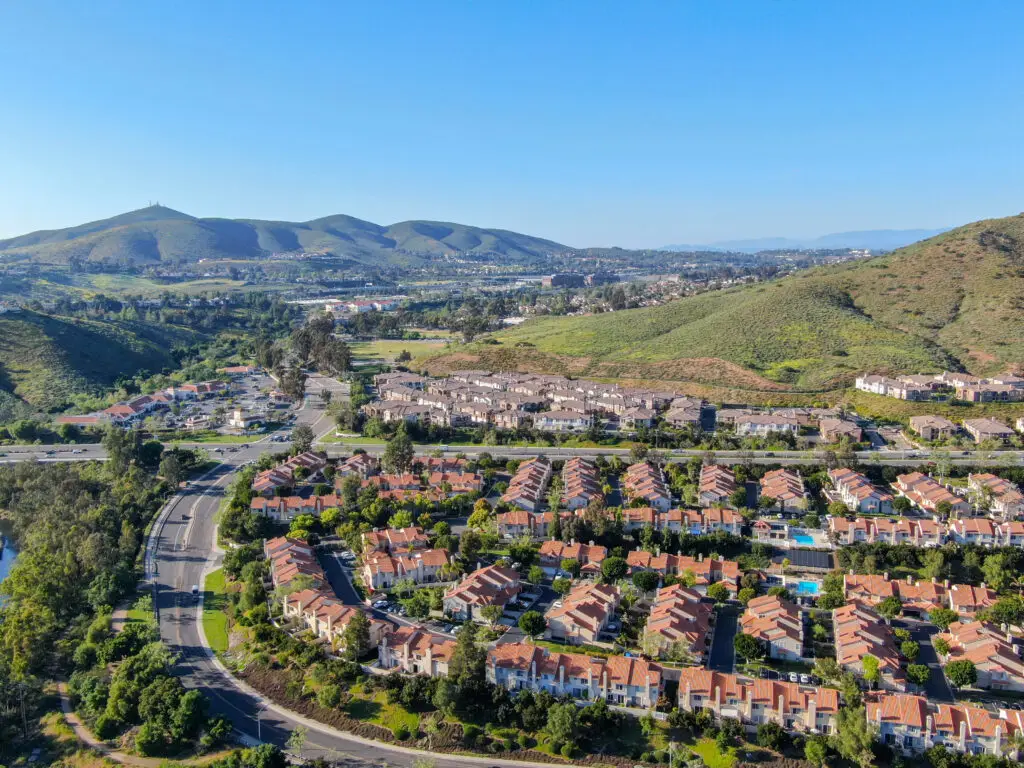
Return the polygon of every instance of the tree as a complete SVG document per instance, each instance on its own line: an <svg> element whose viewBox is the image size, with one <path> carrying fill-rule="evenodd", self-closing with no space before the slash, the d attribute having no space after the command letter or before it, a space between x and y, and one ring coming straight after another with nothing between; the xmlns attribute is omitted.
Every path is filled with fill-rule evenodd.
<svg viewBox="0 0 1024 768"><path fill-rule="evenodd" d="M901 613L902 609L902 604L899 598L895 596L890 596L881 601L876 607L876 611L887 620L891 620Z"/></svg>
<svg viewBox="0 0 1024 768"><path fill-rule="evenodd" d="M482 548L482 538L479 533L473 530L465 530L459 538L459 552L461 557L468 563L476 560Z"/></svg>
<svg viewBox="0 0 1024 768"><path fill-rule="evenodd" d="M357 661L370 647L370 622L364 611L356 610L343 630L344 654L349 661Z"/></svg>
<svg viewBox="0 0 1024 768"><path fill-rule="evenodd" d="M909 499L904 496L897 496L893 501L892 506L894 511L899 515L903 515L911 509L912 505Z"/></svg>
<svg viewBox="0 0 1024 768"><path fill-rule="evenodd" d="M830 503L827 508L828 514L833 517L844 517L849 514L849 508L844 502L836 500Z"/></svg>
<svg viewBox="0 0 1024 768"><path fill-rule="evenodd" d="M918 657L920 650L920 644L912 640L908 640L901 643L900 648L902 654L909 662L913 663Z"/></svg>
<svg viewBox="0 0 1024 768"><path fill-rule="evenodd" d="M1008 556L1002 553L996 553L985 558L982 567L982 571L986 584L999 593L1008 587L1013 577L1013 564Z"/></svg>
<svg viewBox="0 0 1024 768"><path fill-rule="evenodd" d="M880 678L879 663L879 659L871 654L865 654L861 659L864 680L870 683L876 683Z"/></svg>
<svg viewBox="0 0 1024 768"><path fill-rule="evenodd" d="M648 593L657 588L660 578L658 574L652 571L641 570L636 572L632 576L632 583L643 593Z"/></svg>
<svg viewBox="0 0 1024 768"><path fill-rule="evenodd" d="M946 500L942 500L936 506L936 514L943 519L947 519L950 515L952 510L952 506L950 502Z"/></svg>
<svg viewBox="0 0 1024 768"><path fill-rule="evenodd" d="M395 473L407 472L411 469L415 456L414 448L406 430L403 422L394 436L387 444L381 462L386 472Z"/></svg>
<svg viewBox="0 0 1024 768"><path fill-rule="evenodd" d="M819 768L824 765L828 753L827 740L821 736L815 736L806 740L804 748L805 759L813 765Z"/></svg>
<svg viewBox="0 0 1024 768"><path fill-rule="evenodd" d="M581 565L578 560L569 558L561 559L560 566L560 570L571 575L574 579L579 576L581 569Z"/></svg>
<svg viewBox="0 0 1024 768"><path fill-rule="evenodd" d="M161 459L159 467L159 474L173 487L177 487L184 478L185 472L181 462L176 451L166 451Z"/></svg>
<svg viewBox="0 0 1024 768"><path fill-rule="evenodd" d="M722 603L727 601L729 597L729 592L727 587L722 582L717 582L708 586L707 591L707 596L712 599L717 603Z"/></svg>
<svg viewBox="0 0 1024 768"><path fill-rule="evenodd" d="M572 588L572 580L563 577L554 579L552 585L552 589L559 595L563 596L569 593Z"/></svg>
<svg viewBox="0 0 1024 768"><path fill-rule="evenodd" d="M405 529L413 526L413 522L412 514L406 510L400 510L391 516L388 521L388 527L394 529Z"/></svg>
<svg viewBox="0 0 1024 768"><path fill-rule="evenodd" d="M735 508L746 506L747 494L745 487L739 487L732 492L729 498L730 505Z"/></svg>
<svg viewBox="0 0 1024 768"><path fill-rule="evenodd" d="M740 589L738 593L737 598L741 603L745 605L757 595L754 589L747 587L746 588Z"/></svg>
<svg viewBox="0 0 1024 768"><path fill-rule="evenodd" d="M842 676L842 671L835 659L830 657L818 657L815 662L813 671L814 675L826 681L832 681L837 680Z"/></svg>
<svg viewBox="0 0 1024 768"><path fill-rule="evenodd" d="M940 656L947 656L951 650L948 641L941 637L938 637L933 639L933 647Z"/></svg>
<svg viewBox="0 0 1024 768"><path fill-rule="evenodd" d="M629 569L626 560L620 557L608 557L602 562L601 569L602 575L607 583L613 583L624 577Z"/></svg>
<svg viewBox="0 0 1024 768"><path fill-rule="evenodd" d="M971 686L977 681L977 671L974 663L967 659L962 659L950 662L945 667L945 673L947 678L955 687L960 688Z"/></svg>
<svg viewBox="0 0 1024 768"><path fill-rule="evenodd" d="M929 620L944 632L948 630L949 625L959 620L959 616L957 612L951 609L945 608L933 609L929 614Z"/></svg>
<svg viewBox="0 0 1024 768"><path fill-rule="evenodd" d="M491 604L485 606L480 609L481 616L489 622L492 626L497 624L504 614L504 608L500 605Z"/></svg>
<svg viewBox="0 0 1024 768"><path fill-rule="evenodd" d="M519 628L527 635L531 637L535 637L543 634L546 628L546 622L543 615L536 611L527 611L521 615L518 621Z"/></svg>
<svg viewBox="0 0 1024 768"><path fill-rule="evenodd" d="M930 679L931 675L931 670L927 665L921 664L909 664L907 668L907 676L909 680L919 686L924 687Z"/></svg>
<svg viewBox="0 0 1024 768"><path fill-rule="evenodd" d="M759 640L751 635L743 633L738 633L734 638L734 647L736 654L748 661L764 658L765 652L763 645Z"/></svg>
<svg viewBox="0 0 1024 768"><path fill-rule="evenodd" d="M543 569L540 566L534 565L529 568L527 580L534 585L539 584L543 581L544 577Z"/></svg>
<svg viewBox="0 0 1024 768"><path fill-rule="evenodd" d="M758 725L756 735L756 741L759 746L776 751L780 750L786 738L786 733L778 723L770 721Z"/></svg>
<svg viewBox="0 0 1024 768"><path fill-rule="evenodd" d="M313 445L315 438L315 434L311 426L307 424L299 424L292 429L291 442L293 448L296 453L304 453L310 451Z"/></svg>
<svg viewBox="0 0 1024 768"><path fill-rule="evenodd" d="M546 730L552 740L563 744L574 742L578 725L578 708L574 703L553 704L548 710Z"/></svg>
<svg viewBox="0 0 1024 768"><path fill-rule="evenodd" d="M308 734L308 729L304 726L299 725L291 733L286 743L287 748L297 753L300 757L305 746Z"/></svg>
<svg viewBox="0 0 1024 768"><path fill-rule="evenodd" d="M875 739L875 732L866 717L864 707L859 705L854 707L849 705L840 709L836 717L836 730L831 739L831 746L843 757L858 764L862 768L871 768L876 762L873 750Z"/></svg>

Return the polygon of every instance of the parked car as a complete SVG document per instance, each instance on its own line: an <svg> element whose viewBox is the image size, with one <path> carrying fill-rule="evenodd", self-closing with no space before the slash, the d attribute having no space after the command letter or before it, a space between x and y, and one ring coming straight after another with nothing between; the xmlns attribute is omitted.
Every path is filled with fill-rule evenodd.
<svg viewBox="0 0 1024 768"><path fill-rule="evenodd" d="M789 681L795 683L799 682L799 677L797 673L793 672L789 673Z"/></svg>

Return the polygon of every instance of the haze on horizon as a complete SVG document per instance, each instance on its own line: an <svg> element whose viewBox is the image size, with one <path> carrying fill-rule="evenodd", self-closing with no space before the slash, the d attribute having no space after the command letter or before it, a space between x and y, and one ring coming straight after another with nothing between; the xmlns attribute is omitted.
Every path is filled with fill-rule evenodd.
<svg viewBox="0 0 1024 768"><path fill-rule="evenodd" d="M1023 107L1017 31L1024 20L1024 6L999 2L907 4L863 3L853 7L812 3L632 4L566 2L557 5L312 3L296 8L179 3L172 6L129 6L108 1L70 6L46 1L0 7L0 27L8 33L0 53L0 238L104 218L155 202L198 216L306 220L340 212L386 225L408 219L435 219L514 230L572 245L644 247L769 237L808 237L849 230L936 228L1020 212L1024 196Z"/></svg>

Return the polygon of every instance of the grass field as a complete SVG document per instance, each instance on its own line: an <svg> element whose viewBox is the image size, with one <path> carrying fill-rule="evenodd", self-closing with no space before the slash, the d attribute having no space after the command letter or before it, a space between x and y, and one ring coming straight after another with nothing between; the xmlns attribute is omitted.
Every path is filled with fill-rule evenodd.
<svg viewBox="0 0 1024 768"><path fill-rule="evenodd" d="M225 586L225 576L222 569L218 569L208 574L203 585L203 629L210 647L216 652L220 653L228 650L228 616L223 612L227 604L227 596Z"/></svg>
<svg viewBox="0 0 1024 768"><path fill-rule="evenodd" d="M445 342L441 340L377 340L369 342L351 342L350 346L355 360L360 362L379 363L383 362L390 363L403 351L408 351L415 359L425 357L437 352L445 347Z"/></svg>
<svg viewBox="0 0 1024 768"><path fill-rule="evenodd" d="M727 752L723 753L714 740L705 738L700 740L691 748L696 754L700 756L707 768L732 768L736 763L736 759L735 749L731 748Z"/></svg>
<svg viewBox="0 0 1024 768"><path fill-rule="evenodd" d="M386 693L381 692L376 694L371 698L367 698L362 695L354 696L347 708L347 712L351 716L389 729L393 732L402 727L406 728L410 734L416 734L419 723L419 716L407 710L400 704L392 704L387 701Z"/></svg>

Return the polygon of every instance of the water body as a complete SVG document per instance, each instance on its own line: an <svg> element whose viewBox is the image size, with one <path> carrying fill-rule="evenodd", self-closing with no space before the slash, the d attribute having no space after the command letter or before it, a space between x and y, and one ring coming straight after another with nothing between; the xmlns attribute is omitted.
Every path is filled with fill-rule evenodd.
<svg viewBox="0 0 1024 768"><path fill-rule="evenodd" d="M7 522L0 520L0 536L4 536L5 545L0 556L0 583L7 577L17 557L18 551L12 538L11 527Z"/></svg>

